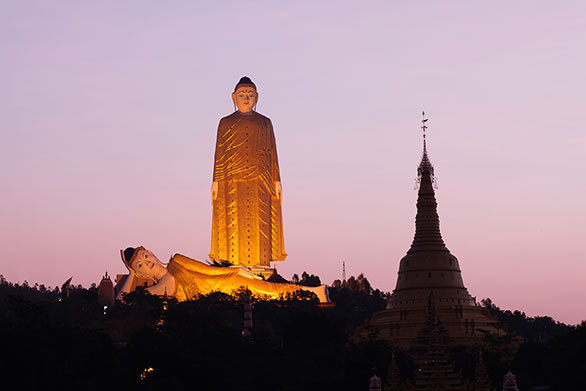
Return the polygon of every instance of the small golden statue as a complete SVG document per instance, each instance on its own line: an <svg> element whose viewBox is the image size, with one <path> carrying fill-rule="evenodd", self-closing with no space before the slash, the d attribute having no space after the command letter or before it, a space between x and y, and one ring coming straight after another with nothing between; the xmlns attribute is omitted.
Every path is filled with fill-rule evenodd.
<svg viewBox="0 0 586 391"><path fill-rule="evenodd" d="M242 77L235 87L232 97L236 112L221 119L218 127L212 189L212 234L210 260L218 262L226 261L233 265L241 265L253 268L271 268L270 262L283 261L286 257L284 246L281 206L282 194L276 144L271 120L255 111L259 96L255 85L249 77Z"/></svg>

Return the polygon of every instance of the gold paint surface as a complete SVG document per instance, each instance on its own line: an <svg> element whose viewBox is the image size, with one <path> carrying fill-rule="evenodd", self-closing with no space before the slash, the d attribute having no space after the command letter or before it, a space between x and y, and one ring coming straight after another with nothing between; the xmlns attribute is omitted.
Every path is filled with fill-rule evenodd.
<svg viewBox="0 0 586 391"><path fill-rule="evenodd" d="M218 128L215 155L213 181L218 183L217 197L213 201L211 250L209 256L212 261L227 261L235 265L270 267L270 261L283 261L286 257L284 246L281 200L277 195L275 188L276 182L280 182L280 177L274 131L270 119L254 111L247 115L236 112L221 119Z"/></svg>
<svg viewBox="0 0 586 391"><path fill-rule="evenodd" d="M176 253L167 266L168 271L175 278L177 285L177 290L173 295L180 301L188 300L199 294L207 294L214 291L220 291L229 294L233 291L245 286L253 293L277 298L283 294L295 292L303 288L300 286L292 284L274 283L266 281L259 277L249 272L244 267L213 267Z"/></svg>

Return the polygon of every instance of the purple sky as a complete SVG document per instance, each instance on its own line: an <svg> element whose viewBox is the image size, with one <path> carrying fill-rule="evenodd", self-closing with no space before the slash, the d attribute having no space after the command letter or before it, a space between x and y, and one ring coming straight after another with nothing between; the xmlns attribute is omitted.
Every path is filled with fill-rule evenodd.
<svg viewBox="0 0 586 391"><path fill-rule="evenodd" d="M428 144L439 185L437 195L442 232L448 248L459 258L466 286L477 299L490 297L497 305L574 324L586 319L585 195L586 191L586 6L583 1L403 2L292 2L280 6L274 1L202 2L186 1L162 2L142 1L4 1L0 13L0 186L0 273L11 281L59 285L72 275L76 284L98 283L105 270L112 274L124 272L118 249L142 244L166 260L176 251L205 261L209 250L211 219L210 189L216 131L219 119L234 110L229 95L240 76L248 75L259 85L258 111L272 118L276 133L284 191L284 219L287 259L279 268L284 277L305 271L319 275L327 284L340 277L343 259L349 276L364 273L376 288L393 290L399 261L408 249L414 233L416 168L421 155L420 115L423 108L430 118Z"/></svg>

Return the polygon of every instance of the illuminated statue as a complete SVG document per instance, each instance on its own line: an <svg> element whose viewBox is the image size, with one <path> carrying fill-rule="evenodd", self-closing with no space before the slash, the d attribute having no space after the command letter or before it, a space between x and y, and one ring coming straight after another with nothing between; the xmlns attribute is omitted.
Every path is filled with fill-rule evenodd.
<svg viewBox="0 0 586 391"><path fill-rule="evenodd" d="M247 287L252 293L277 298L282 295L300 290L310 291L316 294L321 302L329 302L325 285L313 288L290 284L269 282L248 271L246 267L238 266L224 267L207 265L179 254L174 255L166 266L150 251L141 246L136 248L128 248L121 252L123 261L129 272L128 276L123 282L117 297L118 301L123 294L131 291L135 278L141 278L153 281L156 284L145 289L152 294L174 296L180 301L188 300L199 294L205 294L215 291L220 291L228 294L242 287Z"/></svg>
<svg viewBox="0 0 586 391"><path fill-rule="evenodd" d="M209 256L212 261L227 261L234 265L242 265L250 267L270 268L270 261L283 261L287 255L284 249L283 228L281 208L282 192L277 155L276 143L271 120L255 111L259 96L254 83L247 77L242 77L236 86L232 96L236 111L230 115L221 119L218 127L212 189L212 202L213 206L211 251Z"/></svg>

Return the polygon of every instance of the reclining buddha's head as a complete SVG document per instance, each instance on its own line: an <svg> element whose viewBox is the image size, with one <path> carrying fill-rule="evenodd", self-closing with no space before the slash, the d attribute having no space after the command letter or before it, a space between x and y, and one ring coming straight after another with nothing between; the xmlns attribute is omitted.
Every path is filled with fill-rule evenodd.
<svg viewBox="0 0 586 391"><path fill-rule="evenodd" d="M123 260L128 264L129 268L135 271L137 276L145 279L158 280L163 273L167 272L161 261L150 251L141 246L136 248L128 247L122 253Z"/></svg>

